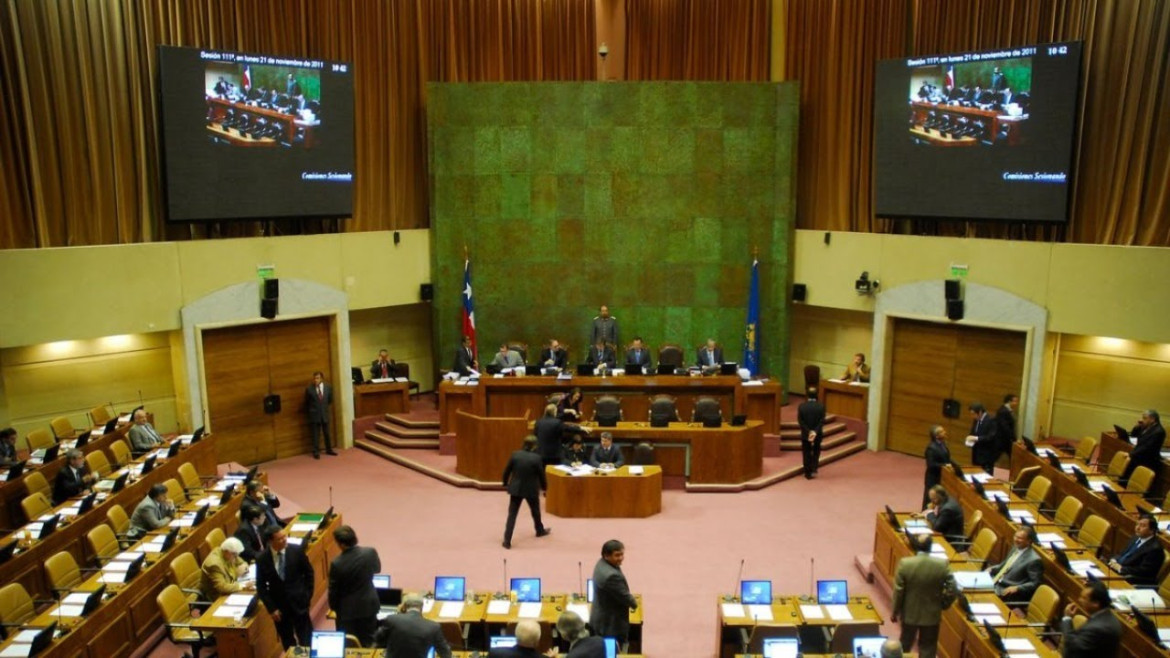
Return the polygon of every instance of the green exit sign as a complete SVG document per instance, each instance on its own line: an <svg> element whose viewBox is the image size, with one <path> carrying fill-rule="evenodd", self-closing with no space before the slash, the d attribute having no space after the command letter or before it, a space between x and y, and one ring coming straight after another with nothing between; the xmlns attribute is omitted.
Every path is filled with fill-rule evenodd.
<svg viewBox="0 0 1170 658"><path fill-rule="evenodd" d="M950 276L953 278L966 278L969 270L969 266L965 264L950 264Z"/></svg>
<svg viewBox="0 0 1170 658"><path fill-rule="evenodd" d="M263 280L272 279L275 275L275 265L257 265L257 271L259 279Z"/></svg>

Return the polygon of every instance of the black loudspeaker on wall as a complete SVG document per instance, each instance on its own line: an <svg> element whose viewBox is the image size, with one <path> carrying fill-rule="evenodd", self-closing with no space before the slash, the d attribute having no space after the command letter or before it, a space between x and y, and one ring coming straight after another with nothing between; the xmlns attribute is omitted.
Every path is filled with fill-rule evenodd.
<svg viewBox="0 0 1170 658"><path fill-rule="evenodd" d="M260 313L263 318L270 319L274 319L277 314L278 299L263 299L261 302L261 309Z"/></svg>
<svg viewBox="0 0 1170 658"><path fill-rule="evenodd" d="M420 299L423 301L432 301L434 292L433 288L433 284L428 283L420 284Z"/></svg>
<svg viewBox="0 0 1170 658"><path fill-rule="evenodd" d="M962 320L964 316L964 302L961 300L948 300L946 303L946 311L948 319L954 321Z"/></svg>
<svg viewBox="0 0 1170 658"><path fill-rule="evenodd" d="M958 418L960 415L961 409L959 401L954 399L944 399L943 402L942 413L945 418Z"/></svg>
<svg viewBox="0 0 1170 658"><path fill-rule="evenodd" d="M263 296L266 299L277 299L279 296L279 279L264 279Z"/></svg>
<svg viewBox="0 0 1170 658"><path fill-rule="evenodd" d="M961 284L959 279L952 279L950 280L945 280L945 299L948 301L961 300Z"/></svg>
<svg viewBox="0 0 1170 658"><path fill-rule="evenodd" d="M806 284L797 283L793 285L792 294L792 300L795 302L802 302L806 301L807 295L807 289Z"/></svg>
<svg viewBox="0 0 1170 658"><path fill-rule="evenodd" d="M265 414L273 414L281 411L281 397L275 394L271 394L264 397L263 402L263 406Z"/></svg>

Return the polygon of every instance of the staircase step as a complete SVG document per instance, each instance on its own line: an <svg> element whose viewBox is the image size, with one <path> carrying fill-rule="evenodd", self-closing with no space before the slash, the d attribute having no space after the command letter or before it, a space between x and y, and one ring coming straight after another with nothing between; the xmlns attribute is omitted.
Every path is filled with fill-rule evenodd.
<svg viewBox="0 0 1170 658"><path fill-rule="evenodd" d="M437 450L439 446L439 440L437 437L431 438L406 438L374 430L367 430L363 436L366 440L395 449L432 449Z"/></svg>
<svg viewBox="0 0 1170 658"><path fill-rule="evenodd" d="M415 471L454 486L464 488L473 488L483 490L501 490L505 488L499 483L485 483L429 466L381 444L368 441L364 439L355 440L355 446L377 455Z"/></svg>
<svg viewBox="0 0 1170 658"><path fill-rule="evenodd" d="M799 422L796 420L787 420L781 422L781 431L791 429L799 430ZM837 416L834 414L827 414L825 418L825 423L833 423L837 422Z"/></svg>
<svg viewBox="0 0 1170 658"><path fill-rule="evenodd" d="M759 490L773 485L785 480L803 476L803 468L800 464L796 464L790 468L755 479L742 484L714 485L687 485L685 490L689 493L708 492L735 492L749 490ZM854 441L832 450L823 450L819 463L821 467L866 449L865 443Z"/></svg>
<svg viewBox="0 0 1170 658"><path fill-rule="evenodd" d="M833 448L853 440L857 438L856 432L842 432L825 436L822 440L822 451ZM781 450L786 451L799 451L801 448L800 438L790 439L785 438L781 440Z"/></svg>
<svg viewBox="0 0 1170 658"><path fill-rule="evenodd" d="M437 427L433 429L414 429L408 428L391 423L378 421L375 425L376 430L382 433L405 439L437 439L439 435L439 431Z"/></svg>
<svg viewBox="0 0 1170 658"><path fill-rule="evenodd" d="M440 426L439 420L423 420L413 419L407 416L399 414L385 414L385 420L389 422L406 428L415 430L432 429L437 432Z"/></svg>
<svg viewBox="0 0 1170 658"><path fill-rule="evenodd" d="M847 425L842 422L828 422L824 425L823 436L827 437L835 433L846 429ZM782 428L780 435L782 440L794 439L799 441L800 435L800 430L798 426L794 428Z"/></svg>

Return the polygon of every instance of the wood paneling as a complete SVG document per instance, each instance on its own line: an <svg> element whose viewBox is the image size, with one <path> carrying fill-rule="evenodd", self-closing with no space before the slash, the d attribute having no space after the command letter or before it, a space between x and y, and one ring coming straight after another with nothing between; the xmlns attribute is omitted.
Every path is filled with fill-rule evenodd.
<svg viewBox="0 0 1170 658"><path fill-rule="evenodd" d="M321 370L327 381L333 383L331 364L330 319L321 317L208 330L203 333L203 355L209 414L212 428L219 438L219 460L251 464L300 454L311 450L311 439L303 407L304 389L311 383L313 371ZM264 414L263 398L270 393L280 395L283 407L278 414ZM338 435L335 421L330 427L336 446ZM335 404L340 394L335 388Z"/></svg>
<svg viewBox="0 0 1170 658"><path fill-rule="evenodd" d="M961 443L971 427L967 405L979 400L994 414L1006 393L1021 391L1027 337L1021 332L897 319L895 323L890 378L890 393L887 411L887 449L921 456L929 439L929 427L939 423L948 429L952 457L961 463L970 463L970 451ZM949 397L958 400L963 408L959 418L947 419L942 416L942 402Z"/></svg>

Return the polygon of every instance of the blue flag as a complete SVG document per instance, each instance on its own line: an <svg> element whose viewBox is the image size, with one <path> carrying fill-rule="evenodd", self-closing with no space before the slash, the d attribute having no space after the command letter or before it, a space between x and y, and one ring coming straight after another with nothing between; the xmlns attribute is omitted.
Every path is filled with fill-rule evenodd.
<svg viewBox="0 0 1170 658"><path fill-rule="evenodd" d="M753 260L751 275L747 313L744 337L743 366L754 376L759 374L759 335L758 331L760 308L758 260Z"/></svg>

